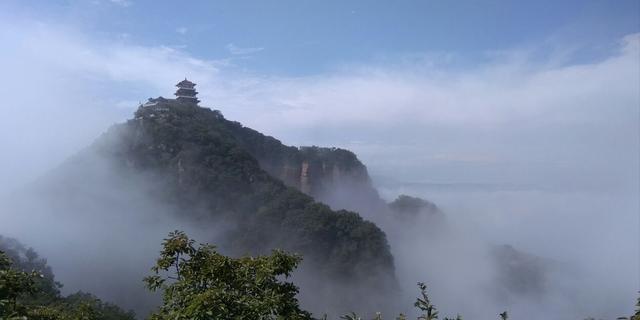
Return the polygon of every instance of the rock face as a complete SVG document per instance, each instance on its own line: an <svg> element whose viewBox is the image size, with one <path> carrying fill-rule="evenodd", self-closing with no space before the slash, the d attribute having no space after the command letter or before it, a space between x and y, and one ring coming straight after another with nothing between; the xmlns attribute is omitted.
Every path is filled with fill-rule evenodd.
<svg viewBox="0 0 640 320"><path fill-rule="evenodd" d="M372 184L366 168L351 151L338 148L325 148L312 146L298 148L295 156L282 163L275 162L271 159L264 159L260 162L262 167L274 176L283 181L288 185L296 188L320 201L328 204L335 209L346 209L356 211L366 215L379 210L369 207L363 207L363 203L382 205L382 201Z"/></svg>
<svg viewBox="0 0 640 320"><path fill-rule="evenodd" d="M324 148L312 146L314 147L301 147L296 150L292 150L292 157L285 162L281 162L266 158L261 159L261 165L270 173L283 181L288 185L295 187L308 194L314 196L320 196L333 187L347 183L352 184L360 184L364 186L370 185L370 180L366 168L357 158L354 154L347 150L336 148Z"/></svg>
<svg viewBox="0 0 640 320"><path fill-rule="evenodd" d="M326 148L314 146L299 148L282 144L279 140L242 126L239 122L226 121L226 128L234 137L239 145L258 161L261 168L287 185L295 188L336 209L352 210L370 217L386 210L386 204L380 197L377 191L372 184L366 168L351 151L338 148Z"/></svg>
<svg viewBox="0 0 640 320"><path fill-rule="evenodd" d="M338 185L350 184L359 186L377 197L377 193L372 185L366 168L351 151L338 148L326 148L314 146L298 148L284 145L278 140L272 137L264 135L254 130L247 128L236 122L228 122L228 128L241 145L258 160L263 169L286 184L294 187L314 197L323 195L330 189Z"/></svg>

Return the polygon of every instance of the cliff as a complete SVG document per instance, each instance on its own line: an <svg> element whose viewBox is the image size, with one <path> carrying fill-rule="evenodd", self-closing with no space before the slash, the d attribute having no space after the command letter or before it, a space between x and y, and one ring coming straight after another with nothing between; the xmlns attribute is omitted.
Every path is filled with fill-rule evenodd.
<svg viewBox="0 0 640 320"><path fill-rule="evenodd" d="M344 209L356 211L366 216L372 216L379 214L385 210L386 205L372 184L366 166L350 151L339 148L329 148L313 146L294 147L285 145L275 138L242 126L239 122L225 122L225 126L243 148L253 156L259 163L260 167L274 177L282 181L287 185L295 188L336 209Z"/></svg>

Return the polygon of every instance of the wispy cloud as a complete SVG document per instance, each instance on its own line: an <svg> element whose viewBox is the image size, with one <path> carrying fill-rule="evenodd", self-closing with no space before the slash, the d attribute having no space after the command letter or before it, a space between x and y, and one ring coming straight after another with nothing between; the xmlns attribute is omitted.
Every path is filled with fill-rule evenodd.
<svg viewBox="0 0 640 320"><path fill-rule="evenodd" d="M184 34L183 35L187 33L188 32L188 28L183 26L176 28L176 32L180 34Z"/></svg>
<svg viewBox="0 0 640 320"><path fill-rule="evenodd" d="M584 64L560 65L522 59L498 59L464 70L452 71L433 63L419 60L412 65L345 67L336 72L295 78L245 74L224 62L198 59L181 49L94 42L80 33L75 34L51 25L36 25L22 27L20 36L10 32L0 33L5 43L30 44L7 49L3 64L8 73L25 75L24 81L54 77L65 79L84 79L68 84L72 87L87 87L86 93L100 89L105 99L138 101L154 95L171 95L175 81L186 76L197 82L203 105L222 109L227 116L280 138L291 144L331 144L355 149L373 169L380 171L401 169L418 180L422 174L432 177L453 177L460 174L448 159L459 159L466 163L477 163L477 176L465 173L470 180L505 179L543 180L549 172L562 172L566 180L605 176L613 181L630 183L628 171L638 156L632 152L637 145L637 123L631 115L637 114L639 80L637 75L640 34L630 35L621 40L619 48L604 59ZM230 43L229 51L244 55L262 48L239 48ZM20 90L10 81L2 86L7 97ZM612 158L590 156L596 151L601 154L618 154ZM579 156L582 166L565 167ZM83 105L94 105L89 96ZM135 86L136 90L127 91L129 85ZM489 164L482 159L493 159Z"/></svg>
<svg viewBox="0 0 640 320"><path fill-rule="evenodd" d="M112 3L119 6L124 7L128 7L132 5L133 3L132 1L128 0L108 0Z"/></svg>
<svg viewBox="0 0 640 320"><path fill-rule="evenodd" d="M226 45L226 48L228 52L234 55L246 55L259 52L265 49L262 47L239 47L233 44L234 43L230 43Z"/></svg>

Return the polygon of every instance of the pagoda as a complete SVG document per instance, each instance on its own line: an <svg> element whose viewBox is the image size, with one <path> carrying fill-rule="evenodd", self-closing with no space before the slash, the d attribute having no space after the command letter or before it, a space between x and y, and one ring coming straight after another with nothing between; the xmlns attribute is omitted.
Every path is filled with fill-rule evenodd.
<svg viewBox="0 0 640 320"><path fill-rule="evenodd" d="M185 103L190 103L198 105L199 101L196 96L198 92L194 88L196 84L190 81L185 78L183 81L179 82L176 86L178 89L175 94L177 101Z"/></svg>

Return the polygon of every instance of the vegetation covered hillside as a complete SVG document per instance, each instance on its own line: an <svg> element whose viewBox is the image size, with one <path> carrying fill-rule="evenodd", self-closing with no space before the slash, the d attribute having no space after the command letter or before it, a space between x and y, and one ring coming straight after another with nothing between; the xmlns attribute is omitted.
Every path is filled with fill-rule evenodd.
<svg viewBox="0 0 640 320"><path fill-rule="evenodd" d="M262 168L257 156L259 146L264 157L273 147L276 158L286 155L302 157L303 151L289 147L225 119L220 112L170 100L158 99L156 105L138 109L133 119L113 126L89 147L83 150L38 182L31 196L37 198L48 215L75 215L91 222L112 216L111 220L124 221L116 228L129 228L125 222L133 216L140 216L145 223L170 212L172 216L169 227L188 222L197 226L205 240L218 243L224 252L232 255L263 254L277 248L305 256L297 283L307 281L325 295L322 299L304 297L303 301L312 301L318 309L332 305L331 299L344 307L375 299L373 295L353 294L352 289L359 288L360 292L374 292L382 288L397 288L393 258L384 232L373 223L365 220L358 213L342 210L335 210L282 181ZM331 152L352 161L358 160L344 152ZM335 295L337 291L344 292L348 300Z"/></svg>
<svg viewBox="0 0 640 320"><path fill-rule="evenodd" d="M113 157L129 168L138 171L153 170L166 178L168 189L179 204L186 205L197 203L211 215L222 215L240 222L236 233L233 237L234 246L242 251L261 252L277 247L302 253L315 264L322 265L322 270L336 276L352 279L364 275L393 274L393 261L383 232L372 223L364 220L356 213L344 211L335 212L312 198L286 185L261 168L259 162L249 151L247 137L237 133L238 125L226 120L219 112L167 100L151 108L142 106L135 114L135 119L114 127L96 145L102 155ZM264 153L268 152L269 148L283 149L274 143L266 145ZM262 141L252 145L263 145Z"/></svg>
<svg viewBox="0 0 640 320"><path fill-rule="evenodd" d="M358 212L367 211L378 211L385 206L384 202L379 196L377 191L373 186L366 167L353 152L339 148L330 148L313 146L295 147L285 145L275 138L261 133L237 122L220 119L219 125L231 134L237 143L257 160L263 169L289 186L294 187L322 202L330 205L334 208L353 210Z"/></svg>
<svg viewBox="0 0 640 320"><path fill-rule="evenodd" d="M125 311L113 304L104 302L91 294L82 292L78 292L65 296L60 293L61 284L55 281L53 272L45 259L40 257L36 251L23 245L15 239L0 236L0 319L21 320L31 319L38 320L76 320L80 319L95 320L135 320L136 318L132 311Z"/></svg>
<svg viewBox="0 0 640 320"><path fill-rule="evenodd" d="M389 208L395 213L403 217L414 217L419 214L423 213L424 214L431 215L440 214L441 212L439 208L433 203L423 199L406 195L399 195L393 202L389 203Z"/></svg>

